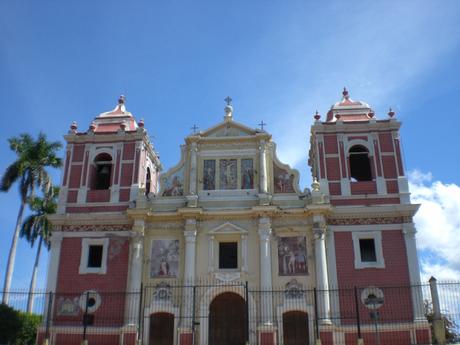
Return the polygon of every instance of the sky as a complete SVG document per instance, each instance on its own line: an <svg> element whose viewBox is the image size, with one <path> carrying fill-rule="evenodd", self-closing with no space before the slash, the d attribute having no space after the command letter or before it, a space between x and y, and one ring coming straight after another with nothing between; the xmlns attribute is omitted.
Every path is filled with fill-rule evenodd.
<svg viewBox="0 0 460 345"><path fill-rule="evenodd" d="M166 171L180 160L180 146L195 123L202 131L221 121L227 94L233 98L234 120L255 128L263 120L276 143L279 159L301 171L301 189L312 184L306 156L309 148L309 130L316 109L324 117L331 104L339 100L344 86L348 88L351 98L369 103L379 119L386 118L390 106L403 124L401 131L405 165L412 193L412 202L422 204L415 220L418 231L418 244L423 282L433 275L442 280L460 280L460 173L458 133L460 82L460 27L458 23L460 1L277 1L110 1L31 1L1 0L0 5L0 102L3 122L0 128L0 174L16 158L7 145L7 138L26 132L36 136L41 130L52 140L62 140L73 120L83 132L98 113L113 109L120 94L126 95L126 107L138 119L143 118ZM19 203L15 185L8 194L0 193L0 278L3 284L7 257ZM22 239L17 252L13 289L28 288L35 251ZM45 286L47 253L42 254L39 275L39 287ZM60 182L60 171L52 171L55 183Z"/></svg>

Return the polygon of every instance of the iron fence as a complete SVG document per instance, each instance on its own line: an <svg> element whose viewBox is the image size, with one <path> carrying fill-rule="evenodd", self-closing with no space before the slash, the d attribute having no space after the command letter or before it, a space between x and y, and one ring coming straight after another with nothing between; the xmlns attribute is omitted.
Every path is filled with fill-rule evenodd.
<svg viewBox="0 0 460 345"><path fill-rule="evenodd" d="M192 283L164 280L148 286L143 286L135 293L87 290L75 292L37 292L30 294L25 291L9 291L9 306L25 315L32 302L32 314L41 316L34 337L11 344L46 344L66 345L81 344L110 345L149 344L226 345L252 344L269 345L273 344L290 345L337 344L407 345L444 343L440 329L445 337L445 344L460 344L460 282L432 282L428 284L413 286L373 286L320 290L304 287L294 280L282 287L267 289L251 286L246 282L230 282L199 280Z"/></svg>

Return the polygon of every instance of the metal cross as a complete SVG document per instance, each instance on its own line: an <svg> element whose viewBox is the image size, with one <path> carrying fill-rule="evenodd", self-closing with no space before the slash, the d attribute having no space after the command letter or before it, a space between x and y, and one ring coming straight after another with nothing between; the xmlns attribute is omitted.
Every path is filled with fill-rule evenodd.
<svg viewBox="0 0 460 345"><path fill-rule="evenodd" d="M232 99L230 96L227 96L224 100L224 102L225 100L228 106L231 105Z"/></svg>
<svg viewBox="0 0 460 345"><path fill-rule="evenodd" d="M264 122L262 119L261 123L257 124L261 127L261 130L264 130L264 126L268 125L265 123Z"/></svg>
<svg viewBox="0 0 460 345"><path fill-rule="evenodd" d="M194 124L192 128L191 126L191 128L193 132L193 134L196 134L198 129L200 128Z"/></svg>

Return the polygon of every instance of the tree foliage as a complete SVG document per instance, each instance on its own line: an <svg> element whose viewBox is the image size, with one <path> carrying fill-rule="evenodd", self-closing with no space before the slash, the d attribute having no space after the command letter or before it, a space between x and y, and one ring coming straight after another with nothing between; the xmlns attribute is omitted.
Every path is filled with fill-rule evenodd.
<svg viewBox="0 0 460 345"><path fill-rule="evenodd" d="M5 304L1 303L0 306L0 344L7 344L11 343L15 340L19 333L21 329L22 321L20 317L18 312L14 309Z"/></svg>

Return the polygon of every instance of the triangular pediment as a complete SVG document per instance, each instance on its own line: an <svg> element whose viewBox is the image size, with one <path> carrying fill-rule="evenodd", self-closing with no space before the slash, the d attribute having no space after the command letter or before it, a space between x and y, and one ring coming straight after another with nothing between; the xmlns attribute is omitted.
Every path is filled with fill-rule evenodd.
<svg viewBox="0 0 460 345"><path fill-rule="evenodd" d="M249 232L247 230L229 222L226 222L222 224L209 231L209 234L245 234Z"/></svg>
<svg viewBox="0 0 460 345"><path fill-rule="evenodd" d="M242 124L232 121L224 121L209 129L204 132L200 133L202 137L231 137L252 136L258 134L258 130L253 129L246 126Z"/></svg>

